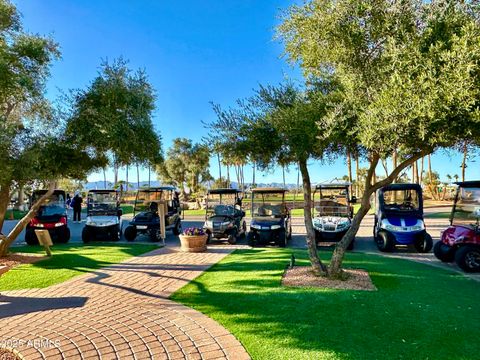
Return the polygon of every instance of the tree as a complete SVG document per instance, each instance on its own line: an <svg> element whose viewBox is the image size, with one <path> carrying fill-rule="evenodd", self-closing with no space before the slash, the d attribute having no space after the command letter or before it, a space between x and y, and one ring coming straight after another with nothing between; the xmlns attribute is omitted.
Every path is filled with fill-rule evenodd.
<svg viewBox="0 0 480 360"><path fill-rule="evenodd" d="M114 183L118 183L118 167L123 166L128 166L133 163L148 166L159 164L163 159L161 151L161 137L155 130L152 121L153 112L155 107L155 94L144 70L131 71L128 67L128 62L121 58L111 63L104 61L101 65L101 69L98 75L86 89L74 91L71 98L72 111L70 115L71 119L67 131L70 138L77 143L100 154L110 153L111 157L111 163L114 167L115 177Z"/></svg>
<svg viewBox="0 0 480 360"><path fill-rule="evenodd" d="M314 230L311 215L311 182L307 164L310 159L323 159L329 152L328 143L317 141L322 131L316 126L317 122L326 112L327 99L334 96L335 85L328 80L321 82L317 82L314 87L307 89L300 89L290 83L277 86L261 86L251 98L237 102L238 108L225 111L217 111L218 119L208 125L216 135L218 146L234 156L244 156L261 168L266 169L279 165L298 164L302 177L304 200L304 218L307 231L307 243L310 260L315 271L319 274L324 274L328 271L318 257ZM236 141L229 141L233 137ZM234 126L225 126L232 123Z"/></svg>
<svg viewBox="0 0 480 360"><path fill-rule="evenodd" d="M175 138L172 147L168 149L165 162L157 168L160 179L165 183L177 186L180 190L184 199L188 196L185 190L188 186L191 194L195 194L199 192L203 183L212 180L209 170L209 150L207 146L202 144L194 144L191 140L183 138Z"/></svg>
<svg viewBox="0 0 480 360"><path fill-rule="evenodd" d="M312 0L301 6L291 6L285 14L278 33L285 45L288 58L292 63L299 63L307 80L334 76L340 85L343 99L327 115L319 120L322 131L321 141L329 140L333 146L344 148L345 139L362 147L370 164L365 181L365 189L359 210L353 219L352 226L335 248L329 267L329 275L335 277L341 276L341 267L346 249L357 232L361 221L370 208L370 197L380 188L390 183L407 167L439 147L450 147L462 140L478 137L477 115L479 94L478 68L480 31L477 22L480 14L474 2L440 1L425 2L421 1L353 0ZM374 173L379 160L391 156L397 149L406 157L382 180L374 180ZM353 131L345 131L345 119L353 119Z"/></svg>

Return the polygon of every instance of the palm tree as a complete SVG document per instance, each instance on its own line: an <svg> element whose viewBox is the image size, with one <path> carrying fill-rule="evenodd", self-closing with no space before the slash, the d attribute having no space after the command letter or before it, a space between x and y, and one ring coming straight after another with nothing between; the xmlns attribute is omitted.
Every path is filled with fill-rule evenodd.
<svg viewBox="0 0 480 360"><path fill-rule="evenodd" d="M446 174L446 178L447 178L449 185L451 183L452 177L450 174Z"/></svg>
<svg viewBox="0 0 480 360"><path fill-rule="evenodd" d="M455 182L458 182L459 177L458 174L454 174L456 175L453 175L453 177L455 180Z"/></svg>

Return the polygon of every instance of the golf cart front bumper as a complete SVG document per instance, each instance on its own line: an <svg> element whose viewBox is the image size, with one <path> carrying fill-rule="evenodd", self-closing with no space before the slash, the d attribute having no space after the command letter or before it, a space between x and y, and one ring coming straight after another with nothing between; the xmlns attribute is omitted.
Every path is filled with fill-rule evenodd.
<svg viewBox="0 0 480 360"><path fill-rule="evenodd" d="M387 231L394 237L397 244L403 245L407 245L414 244L417 239L424 236L426 230L412 231L393 231L385 230Z"/></svg>
<svg viewBox="0 0 480 360"><path fill-rule="evenodd" d="M280 241L280 233L282 229L270 229L260 230L251 228L251 231L256 235L258 243L265 243L276 242Z"/></svg>

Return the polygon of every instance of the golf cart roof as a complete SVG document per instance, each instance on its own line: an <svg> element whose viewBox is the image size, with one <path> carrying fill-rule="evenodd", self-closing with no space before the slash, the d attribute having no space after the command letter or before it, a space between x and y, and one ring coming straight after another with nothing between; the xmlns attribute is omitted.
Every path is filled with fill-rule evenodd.
<svg viewBox="0 0 480 360"><path fill-rule="evenodd" d="M411 183L400 183L396 184L391 184L383 187L378 191L382 193L386 191L403 190L415 190L418 192L422 192L422 188L419 184Z"/></svg>
<svg viewBox="0 0 480 360"><path fill-rule="evenodd" d="M342 189L347 188L352 185L350 184L352 183L346 182L344 183L336 183L318 184L316 185L316 189Z"/></svg>
<svg viewBox="0 0 480 360"><path fill-rule="evenodd" d="M169 191L174 191L177 189L173 186L162 186L158 187L154 187L141 189L138 189L139 192L152 192Z"/></svg>
<svg viewBox="0 0 480 360"><path fill-rule="evenodd" d="M118 190L110 189L93 189L88 191L90 192L88 193L116 193L117 191Z"/></svg>
<svg viewBox="0 0 480 360"><path fill-rule="evenodd" d="M460 186L460 187L469 188L473 188L480 187L480 181L478 180L474 180L476 181L468 181L460 182L456 182L453 184Z"/></svg>
<svg viewBox="0 0 480 360"><path fill-rule="evenodd" d="M40 189L39 190L35 190L34 189L33 194L46 194L48 190L44 189ZM60 194L65 195L65 190L55 189L53 193L53 195L55 195Z"/></svg>
<svg viewBox="0 0 480 360"><path fill-rule="evenodd" d="M242 192L241 190L229 188L219 188L215 189L210 189L208 190L208 194L237 194Z"/></svg>
<svg viewBox="0 0 480 360"><path fill-rule="evenodd" d="M255 188L251 190L254 193L283 193L288 192L288 190L283 188L267 187L263 187L265 188Z"/></svg>

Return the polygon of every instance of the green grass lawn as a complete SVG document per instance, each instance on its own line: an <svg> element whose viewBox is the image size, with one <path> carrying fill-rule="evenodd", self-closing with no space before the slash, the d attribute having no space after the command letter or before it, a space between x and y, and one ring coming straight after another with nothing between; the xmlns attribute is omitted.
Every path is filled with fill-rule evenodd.
<svg viewBox="0 0 480 360"><path fill-rule="evenodd" d="M21 265L10 270L5 274L0 277L0 290L11 290L35 288L44 288L65 281L73 277L84 273L91 272L102 267L121 262L131 257L153 250L159 246L151 244L115 244L99 243L94 245L54 245L52 248L53 257L33 263ZM44 248L38 246L23 246L11 248L12 252L24 252L45 254Z"/></svg>
<svg viewBox="0 0 480 360"><path fill-rule="evenodd" d="M236 251L195 280L172 295L172 299L203 312L229 329L243 344L253 359L478 359L478 325L480 321L480 284L459 274L409 261L359 253L348 253L344 267L367 269L378 290L374 292L307 288L284 288L280 286L282 274L293 250L285 249L253 249ZM298 265L307 265L306 252L302 250L294 250ZM322 252L322 257L327 259L331 253Z"/></svg>
<svg viewBox="0 0 480 360"><path fill-rule="evenodd" d="M448 212L428 213L424 215L425 218L440 219L449 219L451 215L451 214L450 210L449 212Z"/></svg>
<svg viewBox="0 0 480 360"><path fill-rule="evenodd" d="M14 210L8 209L10 210L7 210L5 217L6 220L10 220L13 212L13 218L14 220L18 220L24 217L27 213L27 211Z"/></svg>

